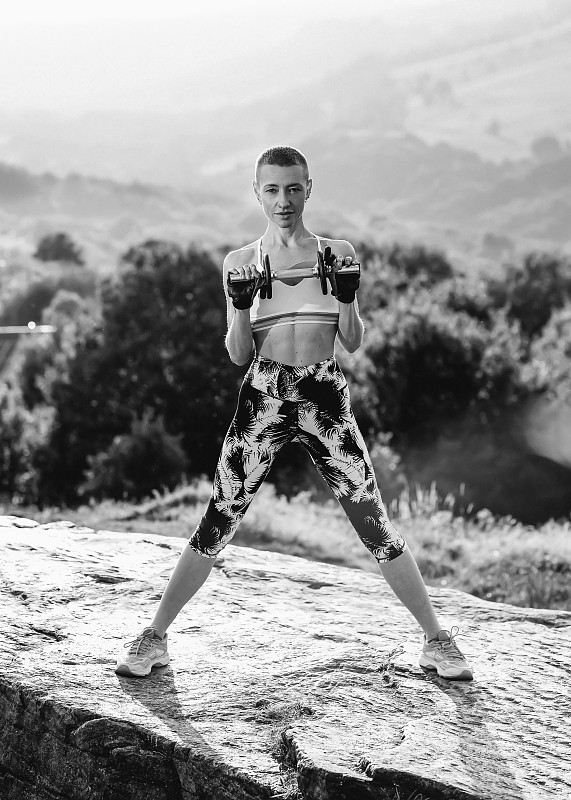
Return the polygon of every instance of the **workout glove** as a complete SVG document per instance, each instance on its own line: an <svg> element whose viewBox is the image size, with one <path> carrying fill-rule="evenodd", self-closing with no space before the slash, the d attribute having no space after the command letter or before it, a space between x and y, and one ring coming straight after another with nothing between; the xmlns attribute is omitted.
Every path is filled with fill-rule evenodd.
<svg viewBox="0 0 571 800"><path fill-rule="evenodd" d="M339 301L348 304L353 302L360 282L360 276L357 274L344 274L336 271L333 276L327 275L331 285L331 292ZM328 246L324 253L324 261L327 266L331 266L336 262L336 257L331 251Z"/></svg>
<svg viewBox="0 0 571 800"><path fill-rule="evenodd" d="M241 281L237 283L231 283L228 276L227 286L228 292L233 304L236 309L243 310L249 309L252 305L255 296L259 290L261 299L266 299L266 288L263 284L263 279L261 275L260 277L246 281Z"/></svg>
<svg viewBox="0 0 571 800"><path fill-rule="evenodd" d="M337 298L340 302L349 304L355 300L356 292L359 286L360 280L360 276L357 274L351 274L345 275L337 273L335 275L337 286Z"/></svg>

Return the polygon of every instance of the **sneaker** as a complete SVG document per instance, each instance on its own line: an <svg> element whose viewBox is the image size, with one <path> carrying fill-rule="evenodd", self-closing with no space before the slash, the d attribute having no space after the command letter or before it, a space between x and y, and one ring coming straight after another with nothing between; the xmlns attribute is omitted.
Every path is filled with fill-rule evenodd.
<svg viewBox="0 0 571 800"><path fill-rule="evenodd" d="M170 660L167 648L167 634L160 638L153 627L146 627L139 636L124 645L125 648L129 648L127 654L118 659L115 671L118 674L133 677L140 677L147 676L155 666L166 666Z"/></svg>
<svg viewBox="0 0 571 800"><path fill-rule="evenodd" d="M453 627L451 631L441 630L437 638L427 641L425 636L422 652L419 661L420 666L428 670L436 670L439 676L451 680L473 680L473 671L455 642L455 637L458 633L458 627Z"/></svg>

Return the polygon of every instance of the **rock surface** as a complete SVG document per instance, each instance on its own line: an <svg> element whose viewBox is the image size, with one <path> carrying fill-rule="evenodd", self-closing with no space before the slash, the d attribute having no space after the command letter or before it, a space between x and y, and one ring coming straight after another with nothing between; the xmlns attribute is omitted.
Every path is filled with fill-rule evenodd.
<svg viewBox="0 0 571 800"><path fill-rule="evenodd" d="M63 522L45 526L10 516L0 518L0 576L3 656L0 677L0 793L1 800L233 800L281 798L368 800L538 800L571 797L570 694L571 614L520 608L482 601L453 590L429 590L443 622L462 626L461 648L471 656L477 675L473 683L450 683L423 672L417 665L420 637L414 622L378 575L230 545L222 553L205 585L170 628L171 664L143 680L118 677L112 669L120 646L148 623L185 540L175 538L93 531Z"/></svg>

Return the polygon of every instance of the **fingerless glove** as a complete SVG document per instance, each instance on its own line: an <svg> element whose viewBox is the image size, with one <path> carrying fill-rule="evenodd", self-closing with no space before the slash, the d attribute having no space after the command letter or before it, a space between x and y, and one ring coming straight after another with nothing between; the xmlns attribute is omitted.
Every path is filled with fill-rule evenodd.
<svg viewBox="0 0 571 800"><path fill-rule="evenodd" d="M266 299L266 291L265 286L261 284L263 280L261 277L245 281L231 283L228 276L227 286L229 295L235 308L241 310L245 310L251 307L255 296L259 289L261 299Z"/></svg>
<svg viewBox="0 0 571 800"><path fill-rule="evenodd" d="M360 282L360 276L357 274L344 274L337 272L335 276L337 285L337 298L340 302L349 304L353 302Z"/></svg>
<svg viewBox="0 0 571 800"><path fill-rule="evenodd" d="M337 271L333 275L329 274L328 278L331 285L331 292L339 301L348 304L353 302L360 282L360 276L357 274L347 274ZM327 266L333 266L337 258L331 251L328 246L324 253L324 261Z"/></svg>

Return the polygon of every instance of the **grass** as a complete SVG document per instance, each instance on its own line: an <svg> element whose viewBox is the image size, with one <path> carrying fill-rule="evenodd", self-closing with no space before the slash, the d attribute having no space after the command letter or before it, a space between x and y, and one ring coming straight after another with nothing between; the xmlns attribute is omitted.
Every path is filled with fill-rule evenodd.
<svg viewBox="0 0 571 800"><path fill-rule="evenodd" d="M391 505L390 516L410 545L427 584L463 590L484 599L510 603L520 606L571 610L571 520L548 522L539 527L524 526L511 518L496 518L487 511L480 512L471 520L455 516L444 507L433 486L429 491L405 493ZM378 573L376 561L364 547L334 499L319 505L302 494L290 500L277 495L272 485L264 484L258 493L232 542L237 545L253 547ZM99 529L188 537L198 522L210 495L210 484L205 480L198 480L167 494L155 496L140 504L108 501L75 509L38 509L9 506L0 507L0 513L27 516L42 522L65 519Z"/></svg>

